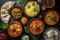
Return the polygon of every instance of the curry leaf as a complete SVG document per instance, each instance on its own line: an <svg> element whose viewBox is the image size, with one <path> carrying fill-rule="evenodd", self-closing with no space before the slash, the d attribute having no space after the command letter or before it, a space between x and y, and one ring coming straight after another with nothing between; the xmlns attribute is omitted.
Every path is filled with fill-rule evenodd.
<svg viewBox="0 0 60 40"><path fill-rule="evenodd" d="M29 33L28 27L26 25L24 28L26 33Z"/></svg>

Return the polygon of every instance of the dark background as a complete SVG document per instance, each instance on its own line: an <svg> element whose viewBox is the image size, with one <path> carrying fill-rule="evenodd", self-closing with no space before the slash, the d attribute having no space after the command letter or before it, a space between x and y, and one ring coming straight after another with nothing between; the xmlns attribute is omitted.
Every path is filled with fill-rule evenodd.
<svg viewBox="0 0 60 40"><path fill-rule="evenodd" d="M36 36L40 39L38 40L43 40L43 34L46 29L50 27L54 27L60 30L60 18L59 19L59 21L56 25L52 26L47 25L44 21L44 19L43 21L44 17L41 19L44 23L45 28L44 31L39 35ZM9 36L7 32L7 30L3 31L6 32L6 33L8 36L8 40L21 40L21 37L25 34L29 35L30 37L30 40L32 40L32 37L30 35L32 34L28 34L24 32L26 31L23 31L21 35L18 37L14 38L10 36ZM60 4L60 0L55 0L55 6L53 8L49 8L52 9L56 10L59 14L59 16L60 17ZM15 1L13 0L0 0L0 9L1 7L5 2L10 1ZM39 15L35 17L34 18L40 18L38 16L40 15L45 16L44 15L46 11L50 9L45 9L47 10L43 11L41 10ZM23 0L23 2L21 6L19 6L23 9L24 2L27 0ZM14 21L16 20L11 17L11 18L9 23L13 21ZM2 22L1 17L0 19L0 25ZM28 18L27 16L23 14L22 16L26 16ZM42 15L41 12L43 12L44 14ZM33 18L29 18L29 20L32 19L33 19ZM21 25L24 27L26 25ZM24 28L22 29L24 30ZM42 5L42 4L41 3L41 5ZM15 6L16 6L16 5L15 4ZM17 4L17 6L18 6L18 5ZM29 22L29 21L28 20L28 22Z"/></svg>

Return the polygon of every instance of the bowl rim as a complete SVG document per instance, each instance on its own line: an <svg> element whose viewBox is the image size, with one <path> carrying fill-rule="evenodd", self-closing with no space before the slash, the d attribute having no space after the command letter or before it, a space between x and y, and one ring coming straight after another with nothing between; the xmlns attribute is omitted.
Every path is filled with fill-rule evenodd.
<svg viewBox="0 0 60 40"><path fill-rule="evenodd" d="M59 29L54 27L50 27L45 30L43 34L43 40L47 40L45 39L45 34L48 31L52 29L52 30L54 30L58 32L58 37L59 37L59 34L60 34ZM59 39L59 38L58 39Z"/></svg>
<svg viewBox="0 0 60 40"><path fill-rule="evenodd" d="M32 0L30 0L26 1L23 5L23 9L24 15L30 18L36 17L38 14L39 16L39 14L41 10L41 8L40 3L35 0L36 1ZM27 3L29 2L32 1L36 2L39 6L39 11L36 16L31 17L31 16L26 15L25 10L25 8L24 8Z"/></svg>
<svg viewBox="0 0 60 40"><path fill-rule="evenodd" d="M44 31L45 27L44 23L41 19L37 18L34 18L30 20L27 25L28 26L28 30L29 30L30 34L35 35L39 35ZM29 29L29 25L33 20L38 20L42 22L43 26L43 27L42 31L38 34L32 34Z"/></svg>
<svg viewBox="0 0 60 40"><path fill-rule="evenodd" d="M9 35L9 36L13 37L17 37L21 35L23 31L23 28L21 23L17 21L14 21L12 22L8 25L7 32ZM21 29L21 33L18 34L20 35L15 34L18 36L11 36L8 30L9 30L10 25L15 23L19 23L17 24L21 25L22 31Z"/></svg>
<svg viewBox="0 0 60 40"><path fill-rule="evenodd" d="M50 26L53 26L59 22L59 15L57 11L53 9L49 9L51 10L48 10L45 12L44 19L43 19L46 24ZM58 16L58 21L56 22L55 20L56 23L53 25L46 23L45 18L45 17L48 13L48 12L52 11L56 12L56 13Z"/></svg>
<svg viewBox="0 0 60 40"><path fill-rule="evenodd" d="M51 0L54 2L52 5L53 6L47 7L44 0L43 1L43 3L46 8L50 8L54 7L55 3L55 0Z"/></svg>
<svg viewBox="0 0 60 40"><path fill-rule="evenodd" d="M19 6L12 6L14 7L10 8L10 13L11 17L15 19L18 19L22 17L23 12L22 12L22 8ZM14 18L11 14L12 14L11 11L15 8L19 8L20 9L22 13L21 12L21 16L17 18Z"/></svg>

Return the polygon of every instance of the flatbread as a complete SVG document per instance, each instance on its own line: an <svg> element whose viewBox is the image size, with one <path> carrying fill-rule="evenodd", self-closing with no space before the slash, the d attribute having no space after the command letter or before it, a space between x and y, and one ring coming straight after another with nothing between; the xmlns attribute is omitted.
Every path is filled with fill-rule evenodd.
<svg viewBox="0 0 60 40"><path fill-rule="evenodd" d="M2 9L1 12L1 18L3 22L8 23L10 18L10 15L9 15L7 10L6 9Z"/></svg>
<svg viewBox="0 0 60 40"><path fill-rule="evenodd" d="M11 1L6 2L5 4L3 4L1 8L4 9L9 10L10 8L14 6L15 2Z"/></svg>
<svg viewBox="0 0 60 40"><path fill-rule="evenodd" d="M15 2L11 1L7 1L9 2L4 3L1 8L1 18L3 22L8 23L10 19L11 16L8 14L8 10L12 7L14 6Z"/></svg>

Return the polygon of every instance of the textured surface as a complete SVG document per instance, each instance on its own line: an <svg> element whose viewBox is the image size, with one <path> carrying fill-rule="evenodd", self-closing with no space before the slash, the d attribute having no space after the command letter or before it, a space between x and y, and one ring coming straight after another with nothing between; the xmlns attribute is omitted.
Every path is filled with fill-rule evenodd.
<svg viewBox="0 0 60 40"><path fill-rule="evenodd" d="M56 3L55 3L55 6L53 8L50 8L56 10L59 13L59 16L60 16L60 0L55 0ZM4 31L7 33L8 36L8 40L21 40L21 38L23 34L26 34L25 31L23 31L23 33L19 37L16 37L16 38L11 37L8 35L7 30ZM44 32L47 28L51 27L51 26L48 25L44 22L43 18L41 19L44 22L44 25L45 25L45 30L44 30L43 33L37 36L39 38L39 40L43 40L43 34ZM7 1L14 1L14 0L0 0L0 9L1 7L5 2L7 2ZM60 30L60 19L59 22L56 25L52 26L52 27L55 27L58 28ZM23 9L23 5L26 0L23 0L23 4L20 7ZM14 21L14 19L11 17L10 22ZM28 34L30 36L30 40L32 40L31 36L30 35L32 35L30 34L30 35ZM2 23L1 19L0 19L0 24ZM50 9L46 9L44 12ZM38 18L38 16L34 18ZM43 11L41 10L41 12ZM43 14L44 17L44 14ZM29 20L30 20L30 17ZM23 27L24 27L24 24ZM32 18L31 19L32 19ZM24 29L23 29L24 30Z"/></svg>

